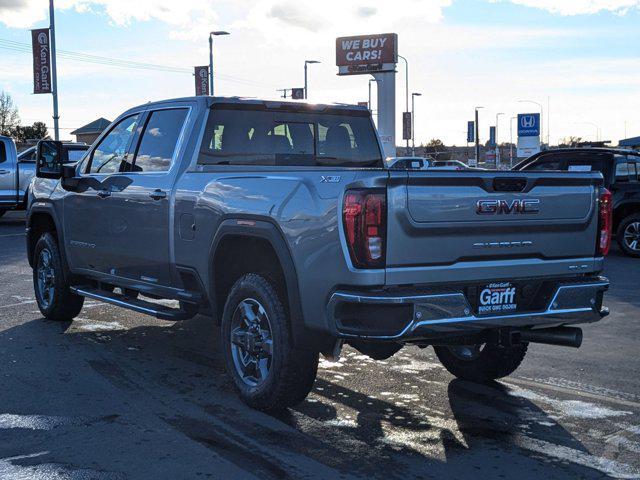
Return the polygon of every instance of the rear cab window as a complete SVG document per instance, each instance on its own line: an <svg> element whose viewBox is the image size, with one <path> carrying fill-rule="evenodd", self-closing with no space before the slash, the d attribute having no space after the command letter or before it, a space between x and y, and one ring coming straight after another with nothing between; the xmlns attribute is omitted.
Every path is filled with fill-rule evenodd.
<svg viewBox="0 0 640 480"><path fill-rule="evenodd" d="M339 113L299 112L235 107L216 106L211 110L205 131L199 163L205 165L243 165L300 166L383 167L383 161L375 130L368 113L359 111Z"/></svg>
<svg viewBox="0 0 640 480"><path fill-rule="evenodd" d="M176 108L152 111L149 115L130 169L134 172L165 172L170 169L179 138L188 112L188 108Z"/></svg>

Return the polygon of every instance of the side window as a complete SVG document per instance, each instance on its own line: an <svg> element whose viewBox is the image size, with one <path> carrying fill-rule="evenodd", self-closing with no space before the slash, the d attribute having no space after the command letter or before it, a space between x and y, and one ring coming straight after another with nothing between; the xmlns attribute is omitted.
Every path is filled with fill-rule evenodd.
<svg viewBox="0 0 640 480"><path fill-rule="evenodd" d="M633 162L629 162L628 164L629 168L630 181L640 181L640 163Z"/></svg>
<svg viewBox="0 0 640 480"><path fill-rule="evenodd" d="M7 158L6 151L6 147L4 142L0 141L0 163L1 163L5 162Z"/></svg>
<svg viewBox="0 0 640 480"><path fill-rule="evenodd" d="M616 165L615 177L617 182L630 182L630 177L629 164L625 162L621 162ZM635 167L633 173L635 177Z"/></svg>
<svg viewBox="0 0 640 480"><path fill-rule="evenodd" d="M125 169L127 164L125 156L127 148L139 121L140 114L136 114L123 119L111 129L111 130L101 141L95 149L90 160L89 173L99 174L100 173L116 173Z"/></svg>
<svg viewBox="0 0 640 480"><path fill-rule="evenodd" d="M183 108L158 110L151 113L141 138L140 144L135 157L132 169L135 172L161 172L169 170L175 150L188 110Z"/></svg>

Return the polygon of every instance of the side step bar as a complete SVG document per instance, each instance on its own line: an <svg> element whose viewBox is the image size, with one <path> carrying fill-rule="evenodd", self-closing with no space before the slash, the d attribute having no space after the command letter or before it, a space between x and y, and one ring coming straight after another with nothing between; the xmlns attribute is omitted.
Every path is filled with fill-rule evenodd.
<svg viewBox="0 0 640 480"><path fill-rule="evenodd" d="M196 315L199 307L195 304L181 302L181 308L170 308L159 304L138 299L129 298L119 294L90 287L80 286L70 286L72 292L78 295L132 310L144 314L150 315L162 320L177 321L189 319Z"/></svg>

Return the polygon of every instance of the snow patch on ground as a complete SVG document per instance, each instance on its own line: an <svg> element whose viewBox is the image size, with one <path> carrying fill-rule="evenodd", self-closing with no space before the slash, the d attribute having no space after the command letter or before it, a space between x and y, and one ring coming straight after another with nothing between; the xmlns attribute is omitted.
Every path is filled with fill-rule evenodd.
<svg viewBox="0 0 640 480"><path fill-rule="evenodd" d="M562 416L589 419L600 419L604 418L631 415L633 412L612 409L591 403L578 400L559 400L524 389L516 387L510 393L510 395L526 399L535 402L542 402L550 405L556 410L560 412Z"/></svg>
<svg viewBox="0 0 640 480"><path fill-rule="evenodd" d="M73 419L67 417L55 416L33 415L0 414L0 429L7 429L18 428L36 430L50 430L61 425L65 425L73 423Z"/></svg>

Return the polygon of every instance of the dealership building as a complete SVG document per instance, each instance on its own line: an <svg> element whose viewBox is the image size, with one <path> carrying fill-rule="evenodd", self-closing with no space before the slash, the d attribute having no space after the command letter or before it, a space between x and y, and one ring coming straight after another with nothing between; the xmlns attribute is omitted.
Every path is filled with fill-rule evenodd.
<svg viewBox="0 0 640 480"><path fill-rule="evenodd" d="M627 148L640 150L640 136L635 136L637 137L633 137L625 139L619 141L619 147L623 148Z"/></svg>

